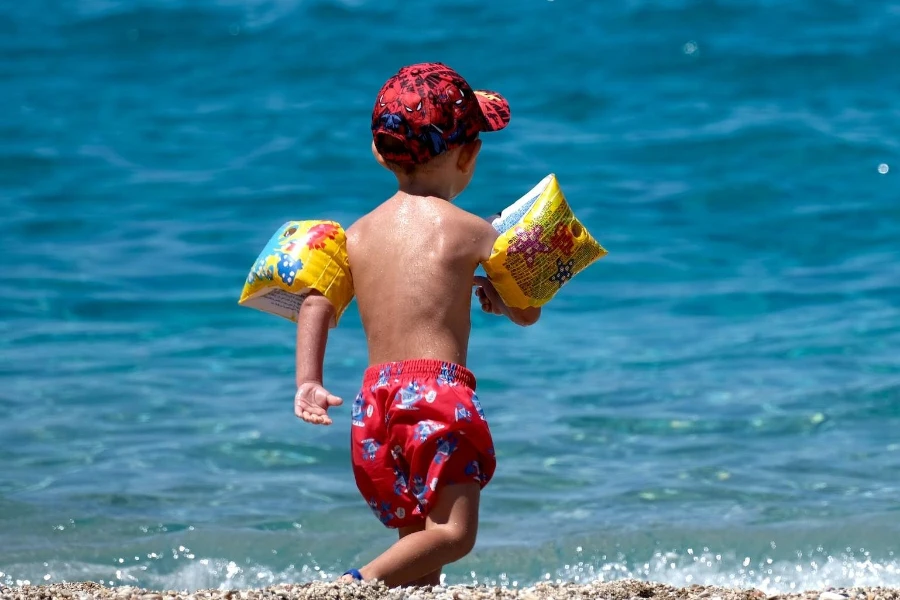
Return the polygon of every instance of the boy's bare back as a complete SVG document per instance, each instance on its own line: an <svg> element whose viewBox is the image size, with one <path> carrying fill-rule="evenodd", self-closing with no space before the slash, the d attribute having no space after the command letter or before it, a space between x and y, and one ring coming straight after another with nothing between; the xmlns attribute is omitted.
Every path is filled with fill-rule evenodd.
<svg viewBox="0 0 900 600"><path fill-rule="evenodd" d="M470 328L470 314L474 272L479 263L487 258L498 234L488 222L440 198L414 196L400 192L351 225L348 231L348 250L358 306L368 343L369 363L374 364L417 358L432 358L465 365Z"/></svg>

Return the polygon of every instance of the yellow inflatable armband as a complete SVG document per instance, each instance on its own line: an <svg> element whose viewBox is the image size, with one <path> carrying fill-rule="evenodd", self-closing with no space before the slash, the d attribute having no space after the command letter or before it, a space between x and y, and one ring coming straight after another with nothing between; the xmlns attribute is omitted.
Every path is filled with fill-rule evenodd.
<svg viewBox="0 0 900 600"><path fill-rule="evenodd" d="M574 215L559 186L555 174L550 174L517 201L505 209L492 223L501 234L494 244L491 256L481 265L506 305L517 308L538 307L550 301L564 284L595 261L608 253L591 235Z"/></svg>
<svg viewBox="0 0 900 600"><path fill-rule="evenodd" d="M342 227L334 221L307 220L287 222L272 236L251 269L244 286L239 304L289 319L296 322L300 306L311 290L316 290L323 294L335 308L335 315L330 327L336 327L342 314L352 300L354 293L346 246L346 236Z"/></svg>

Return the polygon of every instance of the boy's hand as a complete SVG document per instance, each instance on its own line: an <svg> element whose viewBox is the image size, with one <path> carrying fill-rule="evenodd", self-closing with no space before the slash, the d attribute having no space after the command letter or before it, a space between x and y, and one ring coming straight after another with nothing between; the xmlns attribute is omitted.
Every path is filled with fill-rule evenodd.
<svg viewBox="0 0 900 600"><path fill-rule="evenodd" d="M541 314L541 308L537 307L531 307L523 309L512 308L507 306L500 297L493 285L486 277L480 276L474 276L472 285L476 286L476 295L479 299L483 311L497 315L505 315L514 323L521 326L529 326L537 322Z"/></svg>
<svg viewBox="0 0 900 600"><path fill-rule="evenodd" d="M475 275L473 283L475 286L475 293L481 305L482 310L487 313L491 313L496 315L500 315L504 314L501 308L503 303L493 285L488 279Z"/></svg>
<svg viewBox="0 0 900 600"><path fill-rule="evenodd" d="M310 381L301 383L298 387L294 400L294 407L295 415L306 422L314 424L331 425L333 420L326 413L329 407L342 405L343 400L327 391L319 382Z"/></svg>

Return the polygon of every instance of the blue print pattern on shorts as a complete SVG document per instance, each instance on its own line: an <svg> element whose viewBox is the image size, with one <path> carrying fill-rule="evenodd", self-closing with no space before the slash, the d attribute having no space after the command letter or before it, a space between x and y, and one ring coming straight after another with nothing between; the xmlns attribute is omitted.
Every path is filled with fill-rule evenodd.
<svg viewBox="0 0 900 600"><path fill-rule="evenodd" d="M477 395L473 391L471 401L477 413L482 420L486 420L483 410Z"/></svg>
<svg viewBox="0 0 900 600"><path fill-rule="evenodd" d="M425 484L422 476L417 475L414 476L410 490L420 503L423 503L425 499L425 495L428 490Z"/></svg>
<svg viewBox="0 0 900 600"><path fill-rule="evenodd" d="M479 461L474 460L466 466L465 470L465 474L471 477L477 481L481 484L484 484L486 480L486 476L481 470L481 466Z"/></svg>
<svg viewBox="0 0 900 600"><path fill-rule="evenodd" d="M432 479L430 485L427 486L422 476L416 475L413 480L412 485L410 490L416 498L419 505L413 512L416 513L421 513L421 507L425 507L428 503L428 499L426 496L429 491L433 492L437 489L438 481L436 477Z"/></svg>
<svg viewBox="0 0 900 600"><path fill-rule="evenodd" d="M397 395L395 397L395 402L398 402L398 408L405 410L416 410L415 404L425 396L421 392L421 387L416 380L410 382L407 386L398 391Z"/></svg>
<svg viewBox="0 0 900 600"><path fill-rule="evenodd" d="M420 442L425 442L432 434L445 428L443 424L430 420L426 420L418 423L415 429L415 437Z"/></svg>
<svg viewBox="0 0 900 600"><path fill-rule="evenodd" d="M407 479L403 472L399 468L395 467L393 469L395 475L395 479L394 490L396 495L404 495L408 490L408 486Z"/></svg>
<svg viewBox="0 0 900 600"><path fill-rule="evenodd" d="M455 410L455 421L462 421L471 422L471 412L466 408L464 404L458 403Z"/></svg>
<svg viewBox="0 0 900 600"><path fill-rule="evenodd" d="M442 464L456 450L458 442L456 436L452 434L450 434L437 440L437 449L433 460L437 464Z"/></svg>
<svg viewBox="0 0 900 600"><path fill-rule="evenodd" d="M361 441L363 461L371 461L375 460L377 452L380 447L380 444L372 438L369 438Z"/></svg>
<svg viewBox="0 0 900 600"><path fill-rule="evenodd" d="M377 518L384 524L388 524L394 517L391 511L391 504L385 501L381 502L380 505L376 499L372 498L368 502L371 509Z"/></svg>
<svg viewBox="0 0 900 600"><path fill-rule="evenodd" d="M379 370L378 381L370 388L374 391L376 389L389 386L390 385L391 367L390 365L386 365Z"/></svg>
<svg viewBox="0 0 900 600"><path fill-rule="evenodd" d="M458 365L451 363L443 363L439 374L437 378L438 385L456 385L457 374L458 370Z"/></svg>
<svg viewBox="0 0 900 600"><path fill-rule="evenodd" d="M366 406L362 393L359 393L355 399L352 406L351 412L352 426L364 427L364 420L367 415L365 414Z"/></svg>

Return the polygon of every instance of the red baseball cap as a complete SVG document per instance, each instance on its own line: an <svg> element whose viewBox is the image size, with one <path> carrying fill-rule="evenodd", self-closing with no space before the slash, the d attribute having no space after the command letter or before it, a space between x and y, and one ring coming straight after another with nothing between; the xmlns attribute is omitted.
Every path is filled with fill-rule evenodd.
<svg viewBox="0 0 900 600"><path fill-rule="evenodd" d="M373 111L371 126L376 147L387 161L409 166L422 164L444 152L475 140L480 132L497 131L506 127L510 120L509 103L499 93L483 90L473 90L462 76L445 64L434 62L417 64L404 67L384 84L378 95ZM378 146L383 136L402 142L403 151L391 151Z"/></svg>

